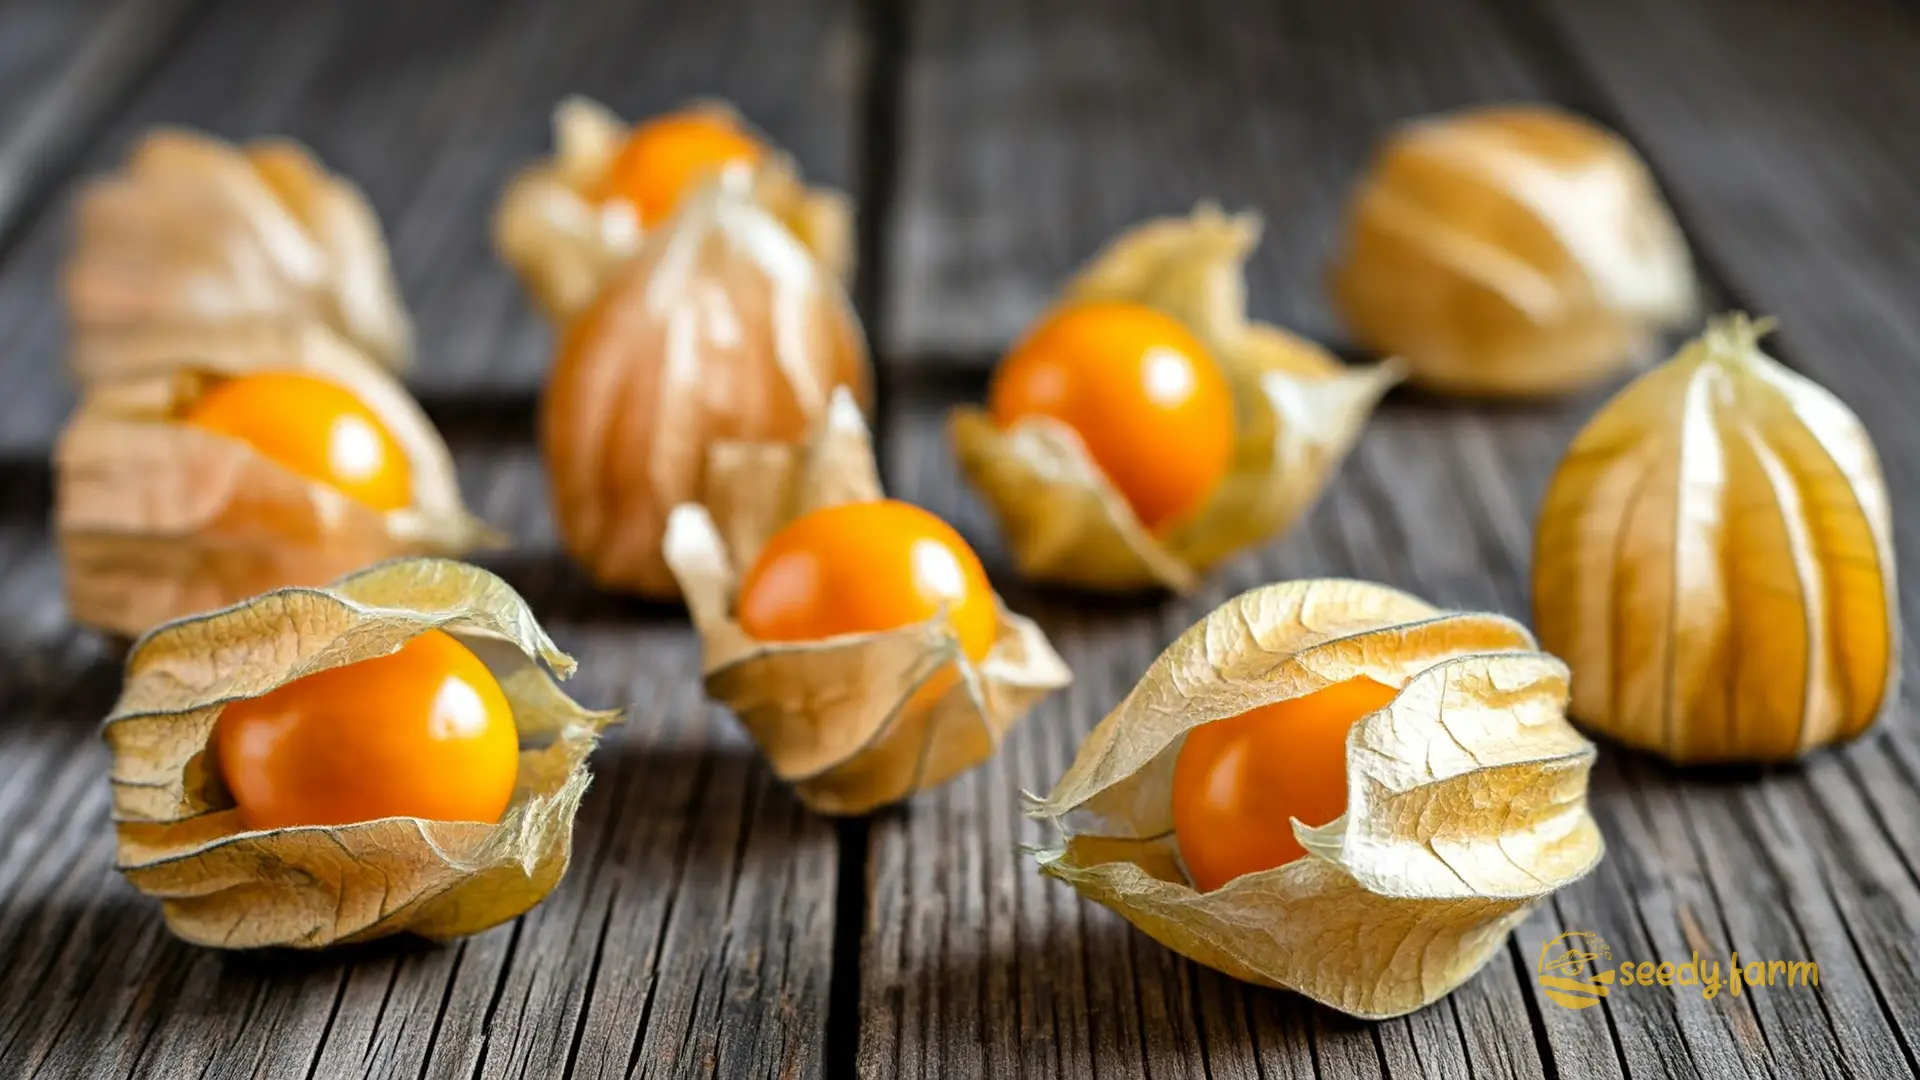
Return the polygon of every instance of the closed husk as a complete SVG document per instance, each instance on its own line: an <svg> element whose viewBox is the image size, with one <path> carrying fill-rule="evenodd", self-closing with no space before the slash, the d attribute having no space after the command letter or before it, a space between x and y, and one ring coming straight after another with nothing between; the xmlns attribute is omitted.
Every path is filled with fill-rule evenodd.
<svg viewBox="0 0 1920 1080"><path fill-rule="evenodd" d="M613 273L640 250L644 232L633 206L623 199L597 197L607 174L630 135L629 127L603 106L577 95L560 103L553 116L554 154L524 169L510 184L494 216L493 231L496 250L521 278L550 319L563 324L589 304ZM840 192L804 186L790 158L775 152L755 170L750 183L753 198L786 227L833 275L846 280L852 270L851 204ZM695 108L717 112L736 125L740 122L729 105L709 101Z"/></svg>
<svg viewBox="0 0 1920 1080"><path fill-rule="evenodd" d="M661 554L668 513L680 503L702 501L709 445L725 440L759 443L801 442L823 413L835 386L849 386L863 400L870 380L863 332L840 283L735 180L737 173L694 194L664 228L656 230L567 334L546 392L542 434L560 532L568 550L602 586L667 599L679 593Z"/></svg>
<svg viewBox="0 0 1920 1080"><path fill-rule="evenodd" d="M1703 337L1620 392L1576 439L1548 489L1538 530L1535 563L1536 622L1547 646L1568 659L1576 675L1572 712L1597 731L1681 763L1785 760L1864 732L1896 694L1900 629L1889 501L1875 449L1857 418L1832 394L1766 356L1757 343L1766 327L1737 314L1714 322Z"/></svg>
<svg viewBox="0 0 1920 1080"><path fill-rule="evenodd" d="M1354 1016L1377 1018L1405 1014L1444 996L1485 964L1537 900L1587 874L1602 856L1603 842L1585 803L1594 748L1564 720L1568 670L1537 647L1525 628L1502 616L1440 611L1413 597L1372 583L1317 579L1264 586L1232 599L1182 635L1149 668L1138 685L1085 740L1067 774L1028 812L1058 828L1058 843L1035 853L1041 870L1114 910L1169 948L1241 980L1293 990ZM1347 739L1347 812L1322 827L1287 822L1308 853L1280 867L1247 874L1205 894L1191 888L1180 861L1170 804L1174 765L1188 730L1362 675L1402 690L1388 706L1356 721Z"/></svg>
<svg viewBox="0 0 1920 1080"><path fill-rule="evenodd" d="M1384 141L1352 201L1332 282L1333 296L1350 332L1362 345L1404 359L1415 382L1435 390L1481 396L1542 396L1572 391L1651 358L1661 329L1685 325L1695 316L1696 288L1686 245L1644 164L1625 141L1584 119L1542 105L1477 108L1406 124Z"/></svg>
<svg viewBox="0 0 1920 1080"><path fill-rule="evenodd" d="M71 365L82 380L120 375L119 361L129 352L145 355L152 347L126 341L150 337L191 347L204 338L253 340L296 337L309 324L330 330L385 367L404 369L412 359L412 328L398 292L378 220L360 191L289 140L261 140L240 148L196 132L162 129L139 142L120 171L90 182L78 203L76 248L66 271L66 297L72 326Z"/></svg>
<svg viewBox="0 0 1920 1080"><path fill-rule="evenodd" d="M423 558L387 563L321 588L289 588L157 629L132 647L122 696L103 727L113 755L111 774L118 868L138 890L161 900L169 929L192 943L225 948L318 947L408 932L439 940L472 934L521 915L550 893L568 864L574 813L590 779L585 763L602 729L620 714L585 710L565 696L546 669L565 678L575 666L542 631L522 598L492 574L460 563ZM499 823L388 818L346 825L254 830L243 829L210 750L214 725L225 703L259 696L309 674L388 654L428 629L443 629L471 647L498 679L512 710L521 748L515 792Z"/></svg>
<svg viewBox="0 0 1920 1080"><path fill-rule="evenodd" d="M1000 607L997 637L987 656L977 664L965 656L945 616L883 632L841 636L806 643L771 643L752 640L732 617L735 588L768 538L793 518L822 507L881 498L867 429L854 399L843 388L806 446L723 444L713 447L706 504L676 507L667 534L667 557L682 585L704 648L707 693L734 711L778 774L812 810L828 814L861 814L940 784L991 757L1007 730L1039 699L1070 682L1070 674L1037 625ZM947 692L927 702L914 692L950 668L960 675Z"/></svg>
<svg viewBox="0 0 1920 1080"><path fill-rule="evenodd" d="M1070 428L1048 417L1027 417L1002 430L982 409L960 408L952 415L950 432L963 469L998 517L1021 572L1030 578L1108 591L1155 587L1187 591L1204 571L1235 552L1284 531L1311 505L1352 444L1379 399L1401 376L1397 362L1349 369L1317 346L1276 327L1246 319L1243 264L1259 237L1259 220L1252 214L1227 215L1204 203L1189 217L1150 221L1117 237L1062 291L1061 304L1116 300L1150 305L1180 320L1196 334L1226 373L1234 398L1236 441L1229 473L1206 502L1158 536L1149 533Z"/></svg>
<svg viewBox="0 0 1920 1080"><path fill-rule="evenodd" d="M90 383L55 450L55 522L71 616L78 622L131 637L169 619L224 606L276 587L319 584L385 559L406 555L454 555L501 540L463 508L449 451L426 417L395 380L323 328L310 325L297 335L231 336L204 352L123 352L117 375ZM391 512L378 511L321 482L294 473L241 440L186 424L179 419L201 395L224 378L262 369L303 371L342 385L370 409L404 450L411 466L413 505Z"/></svg>

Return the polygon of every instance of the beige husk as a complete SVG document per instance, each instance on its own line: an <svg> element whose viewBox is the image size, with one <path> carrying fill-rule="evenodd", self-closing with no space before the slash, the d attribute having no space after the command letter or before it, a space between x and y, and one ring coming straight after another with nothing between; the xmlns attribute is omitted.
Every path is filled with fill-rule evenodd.
<svg viewBox="0 0 1920 1080"><path fill-rule="evenodd" d="M864 335L842 286L729 174L689 197L687 202L608 283L598 302L577 321L555 361L543 401L542 442L559 532L567 550L603 587L671 599L679 590L660 549L670 510L681 503L703 501L708 449L714 442L799 443L817 423L835 386L850 386L864 400L871 380Z"/></svg>
<svg viewBox="0 0 1920 1080"><path fill-rule="evenodd" d="M711 450L707 506L685 504L673 510L665 548L704 644L706 691L734 711L778 774L813 811L829 814L861 814L935 786L991 757L1006 731L1039 699L1070 682L1070 674L1037 625L1000 607L997 640L978 665L962 655L950 623L942 617L886 632L845 636L798 644L761 643L748 637L731 617L736 584L771 534L798 515L823 507L882 497L861 409L844 389L836 392L825 418L806 446L718 444ZM951 666L960 676L948 692L929 702L912 702L916 689Z"/></svg>
<svg viewBox="0 0 1920 1080"><path fill-rule="evenodd" d="M118 375L90 384L55 450L55 527L64 565L69 610L75 621L130 637L166 620L223 606L283 585L318 585L378 561L402 555L454 555L503 540L463 508L449 450L399 383L321 327L311 325L292 337L234 338L210 351L128 351L115 366ZM184 424L176 418L220 378L258 369L305 371L339 384L365 403L406 452L412 470L413 506L383 513L273 462L240 440Z"/></svg>
<svg viewBox="0 0 1920 1080"><path fill-rule="evenodd" d="M1567 659L1576 674L1572 714L1598 731L1682 763L1785 760L1864 732L1897 693L1900 626L1889 498L1870 437L1847 407L1827 391L1769 358L1757 345L1766 328L1737 315L1718 320L1670 361L1628 386L1578 435L1547 491L1538 531L1535 564L1536 621L1545 644Z"/></svg>
<svg viewBox="0 0 1920 1080"><path fill-rule="evenodd" d="M442 559L390 562L321 588L289 588L159 628L132 647L121 697L103 728L113 754L111 775L118 867L138 890L161 900L169 929L192 943L225 948L315 947L409 932L439 940L474 933L520 915L546 897L567 868L575 811L590 779L585 763L602 729L621 714L585 710L567 698L541 664L564 679L575 667L539 627L527 605L509 586L484 570ZM498 824L389 818L341 826L247 831L241 826L210 751L212 729L225 703L263 694L308 674L391 653L412 637L437 627L467 643L499 679L521 740L519 770L512 802Z"/></svg>
<svg viewBox="0 0 1920 1080"><path fill-rule="evenodd" d="M1405 125L1384 142L1353 198L1331 286L1348 328L1360 344L1405 359L1414 381L1436 390L1482 396L1539 396L1569 392L1652 357L1659 330L1688 324L1696 317L1697 291L1685 243L1644 164L1625 141L1586 121L1546 106L1528 105L1472 109Z"/></svg>
<svg viewBox="0 0 1920 1080"><path fill-rule="evenodd" d="M66 297L73 328L70 363L82 380L118 375L118 359L150 335L190 346L202 336L248 338L295 336L307 324L328 328L386 367L404 369L412 360L412 328L398 292L377 217L351 182L327 171L304 148L286 140L263 140L239 148L200 133L164 129L148 136L134 149L122 171L91 181L79 201L75 250L66 272Z"/></svg>
<svg viewBox="0 0 1920 1080"><path fill-rule="evenodd" d="M1380 397L1402 377L1397 361L1349 369L1317 347L1276 327L1247 320L1242 266L1259 236L1259 219L1247 213L1230 217L1204 203L1189 217L1146 222L1115 239L1065 288L1061 304L1110 299L1148 304L1181 319L1202 339L1228 375L1235 399L1236 446L1228 474L1206 503L1157 537L1148 533L1069 427L1046 418L1028 418L1002 430L982 410L956 409L951 421L951 437L964 470L999 518L1021 573L1034 579L1108 590L1159 587L1188 591L1204 571L1233 553L1285 530L1309 507L1352 444Z"/></svg>
<svg viewBox="0 0 1920 1080"><path fill-rule="evenodd" d="M1377 1018L1408 1013L1445 995L1484 965L1535 901L1587 874L1603 854L1602 838L1585 804L1593 747L1564 720L1568 670L1538 649L1524 627L1498 615L1441 612L1412 597L1369 582L1318 580L1268 585L1234 598L1182 635L1152 664L1137 687L1084 741L1074 762L1049 796L1031 801L1029 813L1058 827L1058 845L1035 852L1041 870L1114 910L1176 952L1242 980L1293 990L1354 1016ZM1173 766L1189 729L1362 675L1403 689L1390 705L1357 721L1348 738L1346 814L1321 828L1291 824L1308 854L1278 868L1247 874L1207 894L1190 888L1179 859L1171 808Z"/></svg>
<svg viewBox="0 0 1920 1080"><path fill-rule="evenodd" d="M610 274L638 251L643 231L632 205L623 199L597 200L597 192L628 137L630 128L602 105L575 95L558 105L553 117L554 154L522 170L507 189L493 219L495 250L520 276L550 320L564 325L594 298ZM752 179L754 197L840 280L848 279L852 270L851 205L839 192L803 185L791 160L782 154L769 154ZM731 107L719 101L695 106L740 122Z"/></svg>

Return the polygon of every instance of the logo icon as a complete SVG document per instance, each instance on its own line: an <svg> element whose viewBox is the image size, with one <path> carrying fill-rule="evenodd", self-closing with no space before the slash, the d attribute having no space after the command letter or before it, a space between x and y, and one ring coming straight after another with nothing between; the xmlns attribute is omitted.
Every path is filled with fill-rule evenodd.
<svg viewBox="0 0 1920 1080"><path fill-rule="evenodd" d="M1604 939L1588 931L1568 931L1550 940L1542 948L1536 967L1537 978L1548 998L1569 1009L1583 1009L1597 1004L1606 997L1617 973L1610 965L1611 951Z"/></svg>

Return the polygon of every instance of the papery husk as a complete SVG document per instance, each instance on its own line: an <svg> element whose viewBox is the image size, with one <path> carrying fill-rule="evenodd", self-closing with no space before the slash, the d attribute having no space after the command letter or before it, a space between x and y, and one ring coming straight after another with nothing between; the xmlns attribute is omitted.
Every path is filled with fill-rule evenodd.
<svg viewBox="0 0 1920 1080"><path fill-rule="evenodd" d="M1288 989L1355 1016L1379 1019L1411 1012L1445 995L1483 966L1537 900L1590 872L1604 846L1585 801L1594 748L1564 720L1568 671L1516 623L1499 615L1442 612L1411 596L1372 583L1318 579L1265 586L1235 597L1187 631L1153 663L1134 690L1084 741L1074 762L1049 796L1031 801L1030 814L1058 828L1058 843L1035 852L1040 869L1112 909L1181 955L1245 981ZM1388 706L1357 721L1347 739L1347 812L1325 826L1290 825L1308 854L1279 867L1242 876L1211 892L1195 892L1183 871L1173 828L1171 793L1175 761L1190 729L1363 675L1403 689Z"/></svg>
<svg viewBox="0 0 1920 1080"><path fill-rule="evenodd" d="M1570 392L1651 359L1661 330L1686 325L1697 316L1697 289L1686 244L1644 163L1624 140L1585 120L1544 105L1518 105L1471 109L1404 125L1376 153L1351 205L1331 286L1336 304L1358 343L1405 360L1415 382L1433 390L1471 395L1529 397Z"/></svg>
<svg viewBox="0 0 1920 1080"><path fill-rule="evenodd" d="M66 270L66 298L72 325L70 365L82 380L120 375L117 359L149 334L180 342L207 336L295 337L307 324L327 328L385 367L404 370L412 360L412 328L398 291L377 217L357 187L327 170L305 149L285 139L260 140L241 148L190 130L160 130L138 143L120 172L90 181L79 202L75 251Z"/></svg>
<svg viewBox="0 0 1920 1080"><path fill-rule="evenodd" d="M561 102L553 116L554 154L521 171L507 189L493 219L495 249L521 278L549 319L564 324L587 306L618 268L638 253L644 233L635 208L624 199L599 200L598 193L632 129L604 106L576 95ZM844 282L852 276L852 203L841 192L804 186L790 157L770 150L750 180L753 197L792 232L829 271ZM736 125L742 124L734 109L722 102L703 102L694 108L718 113Z"/></svg>
<svg viewBox="0 0 1920 1080"><path fill-rule="evenodd" d="M1781 761L1863 733L1898 694L1900 626L1889 498L1871 439L1852 412L1829 392L1771 359L1757 345L1766 328L1734 314L1615 396L1577 437L1546 492L1534 559L1536 619L1543 640L1574 667L1573 715L1597 731L1681 763Z"/></svg>
<svg viewBox="0 0 1920 1080"><path fill-rule="evenodd" d="M223 948L320 947L407 932L441 940L479 932L526 912L549 893L568 867L574 814L589 781L586 760L603 728L621 715L584 709L566 697L542 665L564 679L575 667L540 628L527 604L500 579L478 568L442 559L390 562L321 588L290 588L156 629L129 652L124 690L103 730L113 754L111 775L118 869L143 893L160 899L171 932L192 943ZM248 830L241 825L212 754L211 735L225 703L259 696L307 675L388 654L428 629L443 629L471 647L501 682L520 738L519 771L512 800L499 823L387 818L347 825Z"/></svg>
<svg viewBox="0 0 1920 1080"><path fill-rule="evenodd" d="M407 555L455 555L504 541L463 507L450 453L426 416L394 379L319 325L309 324L293 335L223 334L205 353L166 347L122 350L113 367L117 374L90 384L55 450L55 529L62 557L69 612L80 623L131 637L169 619L221 607L281 586L320 584L382 560ZM220 379L264 369L308 372L348 389L373 412L405 451L412 469L413 505L384 513L272 461L241 440L185 424L179 418Z"/></svg>
<svg viewBox="0 0 1920 1080"><path fill-rule="evenodd" d="M778 774L808 807L821 814L859 815L938 785L991 757L1007 730L1039 699L1070 682L1070 672L1036 625L998 605L998 633L988 655L977 664L965 656L945 615L885 632L840 636L806 643L771 643L752 640L732 617L736 586L770 536L794 518L823 507L882 498L863 413L843 388L807 446L716 444L709 466L709 505L684 504L673 511L666 542L668 560L679 579L705 650L704 669L707 693L734 711ZM947 692L929 701L914 700L924 683L950 669L960 675Z"/></svg>
<svg viewBox="0 0 1920 1080"><path fill-rule="evenodd" d="M1349 369L1310 341L1246 318L1243 264L1258 239L1260 223L1254 214L1227 215L1204 203L1189 217L1150 221L1117 237L1062 291L1061 306L1094 301L1145 303L1181 320L1203 341L1227 375L1234 397L1236 441L1229 473L1204 504L1158 536L1149 532L1066 424L1034 416L1002 429L982 410L962 407L952 415L950 434L964 470L999 518L1020 571L1030 578L1104 590L1158 587L1187 592L1207 569L1235 552L1282 532L1308 509L1350 447L1381 396L1402 378L1396 361Z"/></svg>
<svg viewBox="0 0 1920 1080"><path fill-rule="evenodd" d="M547 388L542 433L559 530L569 552L602 586L665 599L680 591L660 552L669 511L680 503L703 501L708 447L715 442L798 443L823 414L834 386L850 386L863 402L871 382L863 332L841 285L731 175L691 196L666 227L656 230L569 331Z"/></svg>

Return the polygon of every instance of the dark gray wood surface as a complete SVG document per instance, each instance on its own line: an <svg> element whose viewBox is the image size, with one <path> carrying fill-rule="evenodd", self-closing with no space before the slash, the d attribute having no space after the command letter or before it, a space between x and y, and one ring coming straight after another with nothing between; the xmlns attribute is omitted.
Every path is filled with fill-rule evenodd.
<svg viewBox="0 0 1920 1080"><path fill-rule="evenodd" d="M891 0L391 3L0 0L0 593L0 1076L1431 1077L1895 1077L1920 1073L1920 743L1904 699L1872 737L1793 769L1682 773L1618 750L1604 754L1592 797L1611 850L1597 874L1539 908L1487 970L1435 1007L1370 1025L1194 967L1034 870L1016 848L1041 837L1018 813L1018 792L1050 787L1080 740L1165 642L1227 595L1267 580L1332 573L1377 578L1447 604L1527 613L1526 568L1539 493L1563 446L1604 395L1522 409L1395 396L1318 507L1290 536L1226 565L1193 598L1086 599L1013 581L987 516L959 482L941 432L946 409L981 392L983 372L1064 275L1117 228L1210 197L1265 213L1268 235L1250 270L1254 313L1338 343L1320 280L1343 197L1378 133L1397 119L1483 100L1556 99L1617 126L1647 154L1688 228L1716 301L1782 316L1782 356L1857 408L1887 458L1904 561L1913 566L1920 398L1920 10L1896 0L1509 0L1155 4L1140 0ZM422 346L416 388L455 448L469 502L522 543L495 560L583 663L575 690L591 704L640 703L598 757L569 876L550 900L516 923L446 948L387 942L318 956L232 956L182 946L113 871L98 721L115 694L116 650L66 623L45 528L47 451L68 405L56 292L73 186L157 122L300 137L365 187L384 218ZM1019 727L993 763L873 820L831 824L802 811L696 685L697 647L679 612L598 595L558 556L529 419L549 336L487 248L486 211L516 165L544 149L549 107L566 92L590 93L631 117L701 93L729 97L817 176L862 196L860 301L881 358L883 463L891 491L948 515L981 548L1011 604L1041 620L1078 678ZM1637 988L1575 1013L1538 995L1531 960L1548 938L1573 927L1602 933L1622 958L1742 955L1819 961L1821 988L1719 997Z"/></svg>

